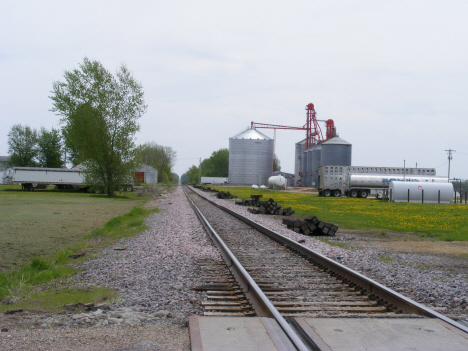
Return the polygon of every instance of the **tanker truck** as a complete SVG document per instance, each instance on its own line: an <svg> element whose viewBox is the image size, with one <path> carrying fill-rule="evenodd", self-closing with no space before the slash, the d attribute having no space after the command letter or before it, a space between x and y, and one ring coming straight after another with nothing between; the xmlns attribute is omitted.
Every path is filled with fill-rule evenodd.
<svg viewBox="0 0 468 351"><path fill-rule="evenodd" d="M366 198L370 195L375 195L375 197L387 197L389 185L392 181L399 182L428 182L447 183L447 177L436 177L436 172L434 168L410 168L388 167L347 166L321 166L319 169L319 195L328 197L331 196L345 196Z"/></svg>

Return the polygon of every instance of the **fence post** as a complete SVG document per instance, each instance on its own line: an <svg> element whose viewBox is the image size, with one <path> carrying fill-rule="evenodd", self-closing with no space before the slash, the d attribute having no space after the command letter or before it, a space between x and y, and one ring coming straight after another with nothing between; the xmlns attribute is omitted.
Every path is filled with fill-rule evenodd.
<svg viewBox="0 0 468 351"><path fill-rule="evenodd" d="M424 189L422 189L422 203L424 203Z"/></svg>
<svg viewBox="0 0 468 351"><path fill-rule="evenodd" d="M468 191L465 191L465 204L467 204L467 199Z"/></svg>
<svg viewBox="0 0 468 351"><path fill-rule="evenodd" d="M440 190L438 190L438 202L440 205Z"/></svg>
<svg viewBox="0 0 468 351"><path fill-rule="evenodd" d="M408 195L407 202L410 202L410 189L408 189Z"/></svg>

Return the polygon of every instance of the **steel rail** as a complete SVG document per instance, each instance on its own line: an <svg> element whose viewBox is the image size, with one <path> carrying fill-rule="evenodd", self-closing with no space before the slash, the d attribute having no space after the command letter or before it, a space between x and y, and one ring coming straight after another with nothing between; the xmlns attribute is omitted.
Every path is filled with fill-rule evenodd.
<svg viewBox="0 0 468 351"><path fill-rule="evenodd" d="M297 350L302 351L311 351L297 335L292 328L273 305L250 275L244 268L201 212L188 195L184 188L183 190L190 204L211 238L221 253L226 263L238 282L246 296L252 304L258 314L275 319Z"/></svg>
<svg viewBox="0 0 468 351"><path fill-rule="evenodd" d="M339 275L364 289L370 294L374 294L387 301L400 309L405 313L411 313L441 320L456 328L468 333L468 327L465 326L423 305L365 276L360 273L337 262L303 245L254 221L247 218L236 212L214 202L196 192L195 193L220 209L226 212L283 245L292 249L316 262L332 272Z"/></svg>

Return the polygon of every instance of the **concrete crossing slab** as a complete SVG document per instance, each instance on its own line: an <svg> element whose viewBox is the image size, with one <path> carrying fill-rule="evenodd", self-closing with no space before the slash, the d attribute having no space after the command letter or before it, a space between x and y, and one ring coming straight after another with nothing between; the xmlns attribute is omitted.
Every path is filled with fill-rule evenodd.
<svg viewBox="0 0 468 351"><path fill-rule="evenodd" d="M440 320L425 318L391 318L387 319L355 318L295 318L296 323L317 345L321 351L361 351L365 350L380 351L410 350L415 351L421 350L428 351L468 351L468 334Z"/></svg>
<svg viewBox="0 0 468 351"><path fill-rule="evenodd" d="M278 350L283 351L292 351L296 350L276 321L273 319L262 317L221 317L191 316L189 319L189 324L191 347L191 351L273 351Z"/></svg>

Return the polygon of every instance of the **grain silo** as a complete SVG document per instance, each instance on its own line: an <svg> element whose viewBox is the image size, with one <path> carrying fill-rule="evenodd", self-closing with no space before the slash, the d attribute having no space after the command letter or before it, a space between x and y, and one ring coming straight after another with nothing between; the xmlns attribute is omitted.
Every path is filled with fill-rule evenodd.
<svg viewBox="0 0 468 351"><path fill-rule="evenodd" d="M352 146L353 145L338 137L335 137L331 139L324 142L319 145L321 149L320 156L320 160L319 164L314 164L312 172L313 173L312 182L315 183L314 187L318 186L318 168L322 165L335 165L350 166L351 164Z"/></svg>
<svg viewBox="0 0 468 351"><path fill-rule="evenodd" d="M260 185L265 184L267 179L272 175L274 140L254 129L249 128L241 133L229 139L229 184L248 184L246 185L256 184Z"/></svg>
<svg viewBox="0 0 468 351"><path fill-rule="evenodd" d="M328 140L312 146L306 150L304 144L304 150L301 158L297 155L301 150L301 142L296 143L296 170L300 167L299 169L301 173L301 182L308 187L318 187L318 170L321 165L336 165L351 166L352 145L349 143L338 137L334 137ZM302 161L300 164L298 160Z"/></svg>
<svg viewBox="0 0 468 351"><path fill-rule="evenodd" d="M305 139L295 144L295 179L301 181L302 181L302 176L303 168L302 164L303 160L303 154L305 150L305 145L306 141Z"/></svg>
<svg viewBox="0 0 468 351"><path fill-rule="evenodd" d="M313 147L312 152L312 162L313 166L311 172L311 182L310 186L315 187L319 186L318 185L318 168L321 164L321 156L322 150L321 145L317 145Z"/></svg>

